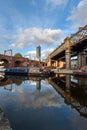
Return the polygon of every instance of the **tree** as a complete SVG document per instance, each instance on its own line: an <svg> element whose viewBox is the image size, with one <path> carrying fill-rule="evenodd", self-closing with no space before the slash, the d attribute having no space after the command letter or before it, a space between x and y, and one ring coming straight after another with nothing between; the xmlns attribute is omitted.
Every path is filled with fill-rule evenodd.
<svg viewBox="0 0 87 130"><path fill-rule="evenodd" d="M18 53L17 53L13 56L17 58L22 58L23 57L22 54Z"/></svg>

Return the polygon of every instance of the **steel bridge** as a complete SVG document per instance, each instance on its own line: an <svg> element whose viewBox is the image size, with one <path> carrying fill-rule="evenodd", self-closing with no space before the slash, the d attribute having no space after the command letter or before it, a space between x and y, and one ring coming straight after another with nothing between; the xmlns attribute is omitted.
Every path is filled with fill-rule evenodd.
<svg viewBox="0 0 87 130"><path fill-rule="evenodd" d="M57 67L60 61L62 61L66 63L66 69L70 69L71 67L71 57L76 56L77 56L78 62L78 68L79 68L87 64L87 25L83 27L80 27L78 31L74 34L73 34L69 37L64 39L63 43L60 43L62 44L58 46L52 53L48 55L47 60L47 65L50 66L55 66Z"/></svg>

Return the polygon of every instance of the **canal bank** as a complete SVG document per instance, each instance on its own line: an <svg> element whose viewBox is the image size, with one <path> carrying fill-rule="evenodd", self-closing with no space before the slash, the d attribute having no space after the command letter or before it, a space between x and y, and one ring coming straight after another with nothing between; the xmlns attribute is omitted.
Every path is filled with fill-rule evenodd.
<svg viewBox="0 0 87 130"><path fill-rule="evenodd" d="M12 130L11 125L10 127L10 122L9 121L5 115L2 109L0 107L0 130Z"/></svg>
<svg viewBox="0 0 87 130"><path fill-rule="evenodd" d="M56 74L73 74L76 70L63 69L58 69L60 70L55 69L52 71Z"/></svg>

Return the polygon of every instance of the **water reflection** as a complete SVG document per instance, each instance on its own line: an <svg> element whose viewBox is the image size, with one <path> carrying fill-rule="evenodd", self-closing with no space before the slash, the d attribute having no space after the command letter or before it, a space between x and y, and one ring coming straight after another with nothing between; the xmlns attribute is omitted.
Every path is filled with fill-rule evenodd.
<svg viewBox="0 0 87 130"><path fill-rule="evenodd" d="M59 100L55 98L55 94L53 92L53 88L52 90L48 88L50 87L48 86L52 87L48 84L47 78L45 81L45 78L37 77L29 77L23 80L24 79L18 79L18 77L14 78L16 77L9 77L9 79L7 79L6 81L7 85L6 83L4 87L5 90L14 92L16 96L15 100L13 96L11 99L12 100L15 102L16 100L17 104L21 103L21 107L22 107L24 103L25 105L25 107L29 107L36 108L52 106L58 106L61 104L57 101ZM15 83L18 84L16 83L20 81L21 82L21 86L19 85L21 87L17 88L16 89L17 85L16 84L16 88L14 85ZM42 88L41 87L41 82L42 80L42 85L43 83L45 87L43 89L43 85ZM7 100L11 101L10 100L9 98L11 97L6 97L8 98L5 100L7 103ZM27 84L26 86L26 90L25 88L25 84ZM28 101L26 100L25 102L25 99L28 99ZM8 86L8 81L9 80L9 84ZM40 92L41 90L41 94ZM27 86L28 85L30 86Z"/></svg>
<svg viewBox="0 0 87 130"><path fill-rule="evenodd" d="M4 86L4 89L11 91L12 91L12 87L13 85L11 84L15 84L16 86L20 86L23 82L28 83L33 82L31 83L36 82L36 89L40 91L41 87L41 80L46 78L42 77L43 78L39 77L35 77L21 76L13 76L7 75L7 76L0 80L0 86Z"/></svg>
<svg viewBox="0 0 87 130"><path fill-rule="evenodd" d="M64 100L67 105L71 105L72 107L73 108L74 108L79 112L81 116L87 117L87 99L86 101L87 97L87 79L85 78L77 78L71 75L63 75L61 78L61 75L59 75L55 77L49 79L49 83L55 88L57 92L61 94L61 95L64 99Z"/></svg>
<svg viewBox="0 0 87 130"><path fill-rule="evenodd" d="M87 124L86 126L87 118L87 80L85 79L78 79L71 75L67 75L61 74L62 75L57 75L54 77L49 77L48 79L44 77L23 77L15 76L17 77L12 76L8 76L1 80L0 83L0 106L3 110L7 117L13 130L30 130L28 129L37 130L59 130L57 129L64 130L70 129L73 130L78 129L80 130L87 129Z"/></svg>
<svg viewBox="0 0 87 130"><path fill-rule="evenodd" d="M0 107L0 130L12 130L12 129L9 122L2 109Z"/></svg>
<svg viewBox="0 0 87 130"><path fill-rule="evenodd" d="M16 87L15 83L15 79L10 77L10 78L6 80L5 86L4 88L4 85L0 90L0 105L3 109L7 116L11 124L12 129L15 130L26 130L30 129L34 130L39 129L45 130L43 129L50 130L48 129L52 130L58 128L57 125L57 124L54 119L54 116L57 116L51 113L52 109L59 107L60 108L62 104L60 98L56 98L56 96L58 97L54 91L54 90L48 83L47 79L42 78L42 79L38 77L38 78L29 77L29 79L27 80L22 80L20 79L22 82L19 88L17 85ZM5 88L8 84L12 86L12 91L7 91L9 90ZM48 126L46 125L47 123L48 125ZM52 123L53 125L53 126L51 125ZM8 82L9 79L9 84ZM50 116L49 114L50 111ZM17 80L19 80L18 78ZM13 80L13 84L12 82ZM3 85L3 82L2 83Z"/></svg>

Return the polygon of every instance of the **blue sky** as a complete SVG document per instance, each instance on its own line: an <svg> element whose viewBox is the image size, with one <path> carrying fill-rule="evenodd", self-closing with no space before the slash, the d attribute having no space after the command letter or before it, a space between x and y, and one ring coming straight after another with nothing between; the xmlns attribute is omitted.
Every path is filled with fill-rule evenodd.
<svg viewBox="0 0 87 130"><path fill-rule="evenodd" d="M6 50L10 49L10 47L13 51L13 54L17 53L21 53L24 57L24 55L29 55L29 58L36 59L36 55L35 50L36 52L36 48L39 44L41 46L42 54L42 59L46 58L49 53L61 44L65 37L70 36L71 34L76 32L80 26L85 26L87 23L87 0L0 0L0 49L1 47L0 52L3 53L5 49Z"/></svg>

